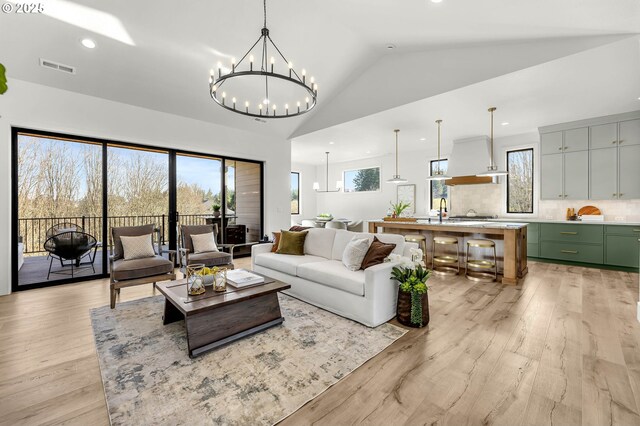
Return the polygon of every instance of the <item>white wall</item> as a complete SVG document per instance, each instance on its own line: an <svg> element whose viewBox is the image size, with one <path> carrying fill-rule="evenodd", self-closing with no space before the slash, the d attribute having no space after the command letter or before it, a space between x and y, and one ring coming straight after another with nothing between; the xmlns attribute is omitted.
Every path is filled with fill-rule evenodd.
<svg viewBox="0 0 640 426"><path fill-rule="evenodd" d="M296 215L291 215L291 224L299 224L302 219L311 218L315 217L319 212L317 211L316 194L313 188L313 183L317 181L316 172L316 167L312 165L299 163L291 163L291 172L300 172L300 205L300 214Z"/></svg>
<svg viewBox="0 0 640 426"><path fill-rule="evenodd" d="M149 145L265 161L265 232L287 227L290 220L289 198L290 176L290 142L170 114L164 113L12 79L9 84L9 89L0 99L0 168L2 175L0 183L0 240L6 242L0 246L0 295L10 293L12 272L10 247L11 211L11 126L22 127ZM212 102L212 114L216 107Z"/></svg>

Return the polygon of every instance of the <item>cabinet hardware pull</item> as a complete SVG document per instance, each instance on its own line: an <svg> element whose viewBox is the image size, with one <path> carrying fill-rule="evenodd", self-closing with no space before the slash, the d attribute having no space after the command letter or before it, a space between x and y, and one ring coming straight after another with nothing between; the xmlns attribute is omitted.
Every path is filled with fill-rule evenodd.
<svg viewBox="0 0 640 426"><path fill-rule="evenodd" d="M567 150L568 148L568 146L566 146L562 149Z"/></svg>
<svg viewBox="0 0 640 426"><path fill-rule="evenodd" d="M558 196L558 197L562 197L562 194L561 194L559 195Z"/></svg>
<svg viewBox="0 0 640 426"><path fill-rule="evenodd" d="M559 146L558 150L562 150L564 148L560 147Z"/></svg>
<svg viewBox="0 0 640 426"><path fill-rule="evenodd" d="M574 250L561 250L561 253L574 254L578 254L578 251Z"/></svg>
<svg viewBox="0 0 640 426"><path fill-rule="evenodd" d="M565 193L564 198L567 198L569 196L566 194Z"/></svg>
<svg viewBox="0 0 640 426"><path fill-rule="evenodd" d="M560 234L565 235L576 235L579 233L577 232L573 232L563 231L565 232L560 232Z"/></svg>
<svg viewBox="0 0 640 426"><path fill-rule="evenodd" d="M617 196L617 193L615 193L611 194L615 197Z"/></svg>
<svg viewBox="0 0 640 426"><path fill-rule="evenodd" d="M640 229L633 229L633 232L640 232Z"/></svg>
<svg viewBox="0 0 640 426"><path fill-rule="evenodd" d="M623 140L619 140L618 143L619 144L623 143L625 141Z"/></svg>
<svg viewBox="0 0 640 426"><path fill-rule="evenodd" d="M618 196L621 197L624 195L623 193L619 193Z"/></svg>
<svg viewBox="0 0 640 426"><path fill-rule="evenodd" d="M612 140L612 144L616 144L618 142L614 140L613 142Z"/></svg>

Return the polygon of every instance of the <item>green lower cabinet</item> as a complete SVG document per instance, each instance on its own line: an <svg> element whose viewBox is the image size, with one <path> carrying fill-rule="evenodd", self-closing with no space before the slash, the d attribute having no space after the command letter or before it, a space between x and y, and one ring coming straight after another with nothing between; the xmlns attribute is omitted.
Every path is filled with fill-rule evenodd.
<svg viewBox="0 0 640 426"><path fill-rule="evenodd" d="M639 268L640 259L640 243L637 236L607 235L606 238L605 264L610 265Z"/></svg>
<svg viewBox="0 0 640 426"><path fill-rule="evenodd" d="M539 257L539 241L540 223L527 223L527 257Z"/></svg>
<svg viewBox="0 0 640 426"><path fill-rule="evenodd" d="M533 257L535 258L540 257L539 250L539 243L528 243L527 246L527 257Z"/></svg>
<svg viewBox="0 0 640 426"><path fill-rule="evenodd" d="M595 264L603 264L603 245L591 245L575 243L549 242L543 241L540 246L540 257L544 258Z"/></svg>

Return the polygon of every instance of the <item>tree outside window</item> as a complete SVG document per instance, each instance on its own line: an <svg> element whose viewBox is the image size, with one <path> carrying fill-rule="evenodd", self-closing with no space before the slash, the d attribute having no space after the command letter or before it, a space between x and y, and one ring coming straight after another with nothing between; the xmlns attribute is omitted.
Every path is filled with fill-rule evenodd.
<svg viewBox="0 0 640 426"><path fill-rule="evenodd" d="M534 195L533 186L534 161L533 156L533 148L528 148L510 151L507 151L507 170L509 173L507 177L507 213L533 213L533 199Z"/></svg>
<svg viewBox="0 0 640 426"><path fill-rule="evenodd" d="M445 198L447 201L447 205L449 205L449 192L444 180L432 180L430 183L430 190L431 196L430 209L435 209L439 208L441 198ZM431 176L435 175L438 170L446 174L448 167L448 159L441 159L440 161L436 160L430 161L430 172Z"/></svg>
<svg viewBox="0 0 640 426"><path fill-rule="evenodd" d="M380 167L374 167L372 168L367 168L352 170L348 170L344 171L344 192L359 192L378 191L380 188Z"/></svg>

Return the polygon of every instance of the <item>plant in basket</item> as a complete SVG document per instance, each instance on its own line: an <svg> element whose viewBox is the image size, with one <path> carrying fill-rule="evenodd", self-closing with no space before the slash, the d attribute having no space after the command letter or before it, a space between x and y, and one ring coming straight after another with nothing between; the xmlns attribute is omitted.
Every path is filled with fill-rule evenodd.
<svg viewBox="0 0 640 426"><path fill-rule="evenodd" d="M397 311L397 319L401 324L413 327L423 327L429 323L428 288L427 282L431 275L431 270L426 269L421 261L416 261L405 258L399 258L401 264L393 268L391 274L391 279L395 279L399 284ZM414 256L414 258L422 259L420 257Z"/></svg>

